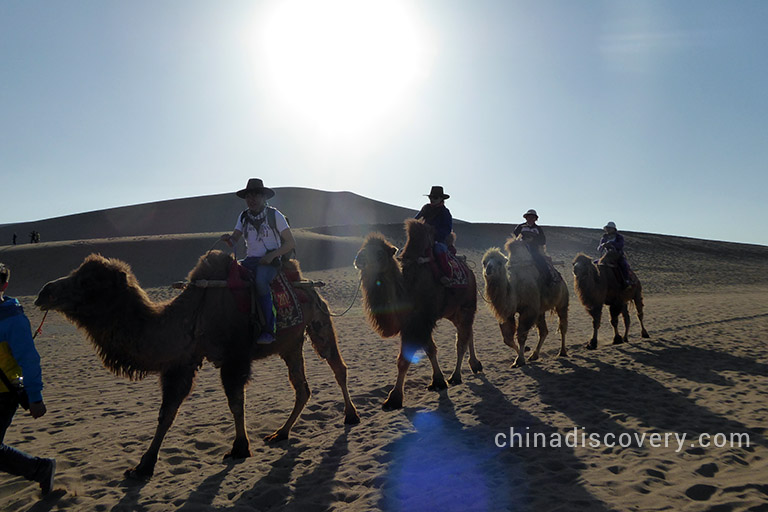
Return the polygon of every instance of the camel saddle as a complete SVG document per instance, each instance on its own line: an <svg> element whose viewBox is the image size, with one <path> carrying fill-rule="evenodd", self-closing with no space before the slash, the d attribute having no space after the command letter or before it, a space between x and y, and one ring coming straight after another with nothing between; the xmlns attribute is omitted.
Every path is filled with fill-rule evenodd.
<svg viewBox="0 0 768 512"><path fill-rule="evenodd" d="M593 263L610 268L611 268L613 272L617 282L628 288L637 285L639 281L636 275L632 269L628 269L628 278L629 282L628 284L624 282L624 279L618 264L612 263L600 263L600 260L593 260Z"/></svg>
<svg viewBox="0 0 768 512"><path fill-rule="evenodd" d="M310 298L306 291L292 286L290 282L300 280L299 275L288 275L281 269L270 284L274 307L276 311L276 323L278 331L296 326L303 323L303 315L301 304L310 302ZM250 271L238 263L233 261L230 267L226 284L237 301L238 309L242 312L249 312L254 316L260 317L260 310L257 305L255 288L251 286Z"/></svg>
<svg viewBox="0 0 768 512"><path fill-rule="evenodd" d="M440 281L443 276L447 277L448 281L443 284L448 288L466 288L469 284L469 275L471 271L466 263L466 257L462 256L456 256L455 247L449 245L449 250L446 254L447 258L447 262L450 272L443 272L437 262L437 259L434 253L434 248L429 251L428 261L431 269L436 280Z"/></svg>

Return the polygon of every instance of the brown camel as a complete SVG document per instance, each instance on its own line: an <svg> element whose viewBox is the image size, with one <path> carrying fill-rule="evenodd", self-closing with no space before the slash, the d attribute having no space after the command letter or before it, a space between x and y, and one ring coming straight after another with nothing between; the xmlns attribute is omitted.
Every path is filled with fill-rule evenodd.
<svg viewBox="0 0 768 512"><path fill-rule="evenodd" d="M310 397L310 390L306 380L303 353L304 333L308 334L317 353L329 364L342 391L345 405L345 424L359 423L359 417L347 390L347 368L340 354L335 331L326 303L314 289L305 289L310 301L302 304L304 324L278 331L277 341L268 345L254 344L249 321L250 313L239 310L231 291L226 288L204 288L189 286L168 303L154 303L147 295L126 263L92 254L80 266L67 276L45 284L35 303L41 309L58 311L85 331L106 367L115 374L137 380L151 373L159 373L163 399L153 440L136 468L126 471L126 476L145 480L152 476L162 441L173 422L181 404L190 392L197 372L205 358L220 368L222 382L235 423L235 438L232 450L226 457L241 458L250 456L250 444L245 425L245 386L250 377L251 361L278 354L288 366L290 381L295 390L295 405L284 425L264 439L267 443L285 439ZM203 256L188 277L188 281L209 280L226 280L233 257L220 251L212 251ZM288 262L294 272L299 273L298 263Z"/></svg>
<svg viewBox="0 0 768 512"><path fill-rule="evenodd" d="M603 305L608 305L611 317L610 321L614 331L613 344L619 344L628 341L630 321L627 305L630 301L634 302L641 327L641 334L644 339L650 337L643 324L643 309L642 286L639 280L633 275L632 283L628 286L624 286L618 272L618 262L620 255L615 251L608 251L595 265L590 257L582 253L578 254L573 261L573 269L575 290L581 302L593 320L593 336L586 346L589 349L596 349L598 330L600 325ZM618 331L618 316L620 312L623 317L625 329L623 338Z"/></svg>
<svg viewBox="0 0 768 512"><path fill-rule="evenodd" d="M507 257L497 248L489 249L485 254L482 261L484 272L485 294L490 302L489 307L498 320L504 343L517 351L517 356L513 364L513 368L526 364L524 352L528 333L533 326L537 325L539 336L538 344L527 361L538 360L542 345L548 334L548 330L545 316L548 311L556 312L559 319L559 330L561 337L561 346L558 356L568 356L565 342L568 323L568 306L569 298L567 286L561 277L554 283L544 283L525 243L519 238L509 240L505 246ZM516 313L519 317L516 327ZM517 344L514 338L517 333Z"/></svg>
<svg viewBox="0 0 768 512"><path fill-rule="evenodd" d="M453 385L462 383L461 368L463 359L468 349L470 366L474 373L482 371L482 365L475 355L472 327L477 307L477 292L474 274L468 271L468 286L460 288L444 287L435 277L426 255L430 254L434 236L432 227L414 219L409 219L404 223L408 239L399 262L396 257L397 249L380 234L369 234L355 260L355 265L361 272L364 306L370 323L374 330L385 338L401 333L401 346L397 361L398 377L383 406L386 411L402 408L406 373L417 350L424 350L432 365L433 375L428 390L441 390L448 387L437 360L437 350L432 334L438 320L444 318L450 320L457 329L456 343L457 357L456 366L448 382Z"/></svg>

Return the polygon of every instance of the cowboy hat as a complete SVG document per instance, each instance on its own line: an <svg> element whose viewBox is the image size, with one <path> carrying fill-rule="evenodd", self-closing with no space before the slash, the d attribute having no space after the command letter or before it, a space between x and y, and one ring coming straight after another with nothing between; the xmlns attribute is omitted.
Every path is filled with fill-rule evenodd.
<svg viewBox="0 0 768 512"><path fill-rule="evenodd" d="M451 196L449 195L444 193L443 188L442 186L432 186L430 192L427 196L431 198L436 198L438 197L444 200L449 198Z"/></svg>
<svg viewBox="0 0 768 512"><path fill-rule="evenodd" d="M271 189L263 185L262 179L256 178L252 178L248 180L246 188L243 189L236 192L236 195L241 198L245 198L246 193L251 192L260 192L264 193L265 197L268 199L274 196L275 192Z"/></svg>
<svg viewBox="0 0 768 512"><path fill-rule="evenodd" d="M525 213L523 214L523 218L525 218L529 216L533 216L537 218L535 219L538 219L538 215L535 209L530 209Z"/></svg>

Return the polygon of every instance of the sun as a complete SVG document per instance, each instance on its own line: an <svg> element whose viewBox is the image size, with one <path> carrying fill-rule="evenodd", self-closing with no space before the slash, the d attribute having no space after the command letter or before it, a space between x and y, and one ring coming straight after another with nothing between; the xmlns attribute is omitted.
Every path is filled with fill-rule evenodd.
<svg viewBox="0 0 768 512"><path fill-rule="evenodd" d="M283 0L274 4L259 31L258 48L263 72L259 77L283 110L305 127L327 139L353 140L372 132L402 111L408 97L426 77L429 55L425 32L410 4L400 0Z"/></svg>

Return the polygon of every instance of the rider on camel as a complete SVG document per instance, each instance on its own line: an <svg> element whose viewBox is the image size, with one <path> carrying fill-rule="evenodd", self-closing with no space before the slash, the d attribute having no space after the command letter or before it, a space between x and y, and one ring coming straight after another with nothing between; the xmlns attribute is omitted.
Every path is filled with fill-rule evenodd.
<svg viewBox="0 0 768 512"><path fill-rule="evenodd" d="M529 209L523 216L526 222L518 225L513 232L513 236L520 236L527 246L533 258L535 265L544 279L546 285L555 281L552 267L546 252L546 238L543 229L535 223L538 219L537 211L533 209Z"/></svg>
<svg viewBox="0 0 768 512"><path fill-rule="evenodd" d="M432 186L429 195L430 202L424 205L415 217L417 219L424 219L425 222L434 228L434 254L440 270L443 274L440 279L443 285L449 285L451 272L448 260L448 239L452 231L452 215L443 202L451 196L444 193L442 186Z"/></svg>
<svg viewBox="0 0 768 512"><path fill-rule="evenodd" d="M631 283L630 276L630 269L628 261L624 253L624 238L617 230L616 225L613 221L609 221L604 227L604 233L600 240L598 247L598 251L602 255L607 251L609 246L618 253L620 257L619 262L619 268L624 285L628 287Z"/></svg>

